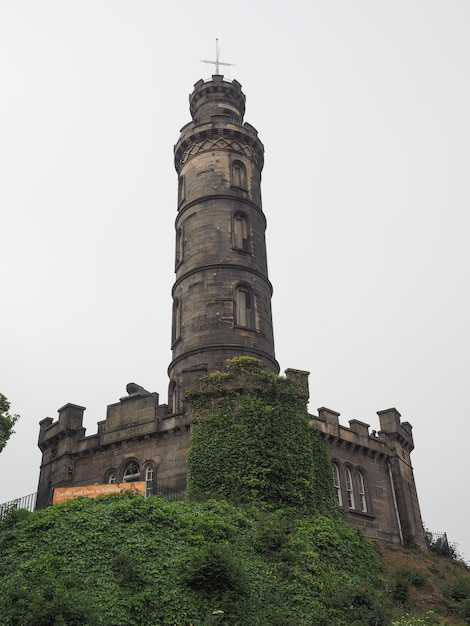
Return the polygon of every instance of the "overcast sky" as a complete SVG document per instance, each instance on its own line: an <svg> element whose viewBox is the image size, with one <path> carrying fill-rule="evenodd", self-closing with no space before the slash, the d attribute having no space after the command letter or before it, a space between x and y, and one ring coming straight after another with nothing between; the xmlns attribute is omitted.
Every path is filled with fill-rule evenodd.
<svg viewBox="0 0 470 626"><path fill-rule="evenodd" d="M416 449L412 456L424 523L432 531L445 531L470 561L468 474L470 335L470 254L468 242L470 219L470 3L466 0L345 0L221 3L183 0L168 4L152 0L1 0L0 7L0 173L1 299L0 388L21 416L14 435L0 457L0 503L36 491L39 469L38 422L68 402L86 406L87 435L96 433L96 422L105 418L107 405L119 400L131 380L167 399L167 367L170 361L171 288L173 281L177 178L173 165L173 148L182 126L189 121L188 96L197 80L211 76L212 69L199 61L215 57L215 37L219 37L222 60L236 64L224 72L227 79L238 79L248 99L245 120L255 126L266 148L262 203L268 221L267 240L270 279L274 286L273 308L276 354L282 371L290 367L310 371L311 413L323 405L341 413L341 424L357 418L378 429L377 411L394 406L413 427Z"/></svg>

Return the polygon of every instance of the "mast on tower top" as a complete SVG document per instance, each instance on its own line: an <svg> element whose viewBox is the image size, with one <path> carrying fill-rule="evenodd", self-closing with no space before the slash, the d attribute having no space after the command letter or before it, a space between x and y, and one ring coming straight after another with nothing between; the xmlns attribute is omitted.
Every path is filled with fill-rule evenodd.
<svg viewBox="0 0 470 626"><path fill-rule="evenodd" d="M202 62L215 65L215 74L218 75L220 74L220 67L221 65L226 66L232 66L236 65L234 64L223 62L219 60L220 50L218 42L218 38L216 38L216 59L215 61L207 60L201 60L201 63Z"/></svg>

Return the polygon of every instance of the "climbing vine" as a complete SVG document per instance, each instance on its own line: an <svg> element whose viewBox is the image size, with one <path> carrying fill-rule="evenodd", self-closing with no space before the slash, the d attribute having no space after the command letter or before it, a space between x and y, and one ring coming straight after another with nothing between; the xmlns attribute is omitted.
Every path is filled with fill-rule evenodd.
<svg viewBox="0 0 470 626"><path fill-rule="evenodd" d="M259 360L247 357L226 360L226 371L213 373L199 380L194 387L185 392L191 408L192 430L191 443L188 459L188 493L193 499L224 498L234 502L262 502L276 506L286 506L309 509L330 506L333 492L331 469L326 451L310 425L304 391L299 381L281 377L266 370Z"/></svg>

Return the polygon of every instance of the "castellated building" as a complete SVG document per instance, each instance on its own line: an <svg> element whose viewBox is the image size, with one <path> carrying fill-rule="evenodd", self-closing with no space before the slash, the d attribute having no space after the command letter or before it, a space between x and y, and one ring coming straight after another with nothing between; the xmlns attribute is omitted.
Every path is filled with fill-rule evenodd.
<svg viewBox="0 0 470 626"><path fill-rule="evenodd" d="M161 404L158 393L148 391L133 383L127 384L127 395L107 407L106 419L98 423L97 433L87 436L83 424L84 407L68 404L60 408L57 422L49 417L40 422L39 446L42 454L38 491L37 509L50 505L54 488L92 485L98 483L145 481L147 493L157 493L164 488L184 493L187 473L186 459L189 445L190 423L184 390L202 375L222 369L227 358L250 356L260 359L269 371L280 373L275 356L271 308L272 286L268 278L265 236L266 220L261 201L261 176L264 160L264 148L254 127L244 121L245 97L238 82L225 80L217 73L208 81L199 80L189 98L192 121L184 126L174 149L175 165L178 176L178 199L176 223L175 281L172 290L171 362L168 367L169 383L167 401ZM414 447L411 424L401 421L399 411L392 409L378 412L380 430L369 432L368 424L352 419L347 427L339 423L339 413L321 407L311 421L330 451L336 495L351 525L363 528L370 538L403 544L412 537L418 545L425 546L417 493L410 456ZM285 376L301 379L308 390L308 372L288 369Z"/></svg>

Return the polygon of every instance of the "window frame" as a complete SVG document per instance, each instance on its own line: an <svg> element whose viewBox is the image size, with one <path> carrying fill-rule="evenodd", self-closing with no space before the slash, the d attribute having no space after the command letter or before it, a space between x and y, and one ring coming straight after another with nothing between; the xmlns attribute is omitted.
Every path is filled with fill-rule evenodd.
<svg viewBox="0 0 470 626"><path fill-rule="evenodd" d="M125 483L140 482L141 470L138 461L134 459L130 459L123 468L122 475L122 482ZM131 474L127 474L130 468L132 468L134 465L138 471Z"/></svg>
<svg viewBox="0 0 470 626"><path fill-rule="evenodd" d="M247 191L247 169L245 164L239 159L234 159L231 164L231 186L243 190Z"/></svg>
<svg viewBox="0 0 470 626"><path fill-rule="evenodd" d="M344 470L347 498L348 510L355 510L355 499L353 477L352 472L350 467L346 466Z"/></svg>
<svg viewBox="0 0 470 626"><path fill-rule="evenodd" d="M245 283L240 283L235 287L234 302L234 324L236 327L254 330L254 296L253 291L250 286ZM242 294L244 294L242 299Z"/></svg>
<svg viewBox="0 0 470 626"><path fill-rule="evenodd" d="M176 229L175 248L175 269L183 262L184 258L184 236L183 227L181 226Z"/></svg>
<svg viewBox="0 0 470 626"><path fill-rule="evenodd" d="M243 211L236 211L232 216L232 248L245 252L250 252L250 230L248 217Z"/></svg>
<svg viewBox="0 0 470 626"><path fill-rule="evenodd" d="M153 494L154 482L155 471L155 467L153 463L148 463L144 468L145 493L146 497Z"/></svg>
<svg viewBox="0 0 470 626"><path fill-rule="evenodd" d="M181 301L179 297L175 297L173 301L172 322L172 348L181 338L181 326L182 328L181 319Z"/></svg>
<svg viewBox="0 0 470 626"><path fill-rule="evenodd" d="M342 507L343 505L343 501L341 485L341 479L340 468L337 462L332 462L333 474L333 482L336 496L339 506Z"/></svg>
<svg viewBox="0 0 470 626"><path fill-rule="evenodd" d="M363 513L368 513L366 483L363 471L361 469L357 469L356 472L358 491L360 510Z"/></svg>

